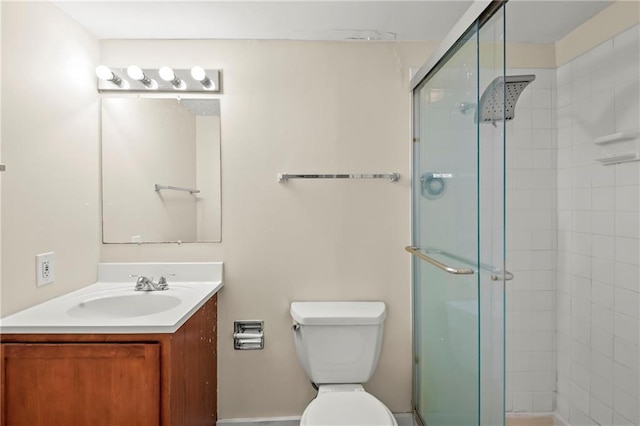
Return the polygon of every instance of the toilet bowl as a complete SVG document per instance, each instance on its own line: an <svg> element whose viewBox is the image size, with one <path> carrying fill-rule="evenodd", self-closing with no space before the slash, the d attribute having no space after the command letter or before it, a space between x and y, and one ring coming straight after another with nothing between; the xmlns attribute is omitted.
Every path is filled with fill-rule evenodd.
<svg viewBox="0 0 640 426"><path fill-rule="evenodd" d="M379 400L365 391L362 385L370 379L376 369L381 349L385 306L383 302L293 302L290 311L294 324L294 340L299 361L312 382L318 386L318 395L306 408L301 419L300 426L397 426L397 422L388 408Z"/></svg>
<svg viewBox="0 0 640 426"><path fill-rule="evenodd" d="M320 385L317 397L308 405L302 416L300 424L302 426L397 426L397 422L389 409L380 401L372 395L366 392L361 385Z"/></svg>

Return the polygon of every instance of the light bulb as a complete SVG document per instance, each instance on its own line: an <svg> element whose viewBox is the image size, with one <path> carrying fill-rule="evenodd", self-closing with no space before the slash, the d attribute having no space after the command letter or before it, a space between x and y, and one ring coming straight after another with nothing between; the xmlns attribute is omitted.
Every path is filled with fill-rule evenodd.
<svg viewBox="0 0 640 426"><path fill-rule="evenodd" d="M108 67L103 65L99 65L95 70L97 77L105 81L109 81L118 86L122 86L123 82L121 78L111 71Z"/></svg>
<svg viewBox="0 0 640 426"><path fill-rule="evenodd" d="M127 73L129 77L135 80L141 81L145 79L145 75L141 68L135 65L132 65L127 68Z"/></svg>
<svg viewBox="0 0 640 426"><path fill-rule="evenodd" d="M162 79L169 82L173 85L175 89L183 89L187 86L179 79L171 68L167 66L164 66L159 69L159 74Z"/></svg>
<svg viewBox="0 0 640 426"><path fill-rule="evenodd" d="M210 90L214 90L215 88L213 81L208 78L205 71L202 67L198 66L194 66L191 70L191 77L200 82L204 88Z"/></svg>
<svg viewBox="0 0 640 426"><path fill-rule="evenodd" d="M113 79L114 74L108 67L103 65L99 65L96 69L95 71L98 78L109 81Z"/></svg>
<svg viewBox="0 0 640 426"><path fill-rule="evenodd" d="M127 68L127 73L131 79L137 80L141 83L148 89L157 89L157 82L154 80L146 76L141 68L135 65L132 65Z"/></svg>
<svg viewBox="0 0 640 426"><path fill-rule="evenodd" d="M162 79L169 82L174 80L175 78L175 74L173 70L169 67L168 66L164 66L159 69L159 74Z"/></svg>
<svg viewBox="0 0 640 426"><path fill-rule="evenodd" d="M193 66L191 70L191 76L196 80L200 82L204 81L207 78L205 70L202 67L198 66Z"/></svg>

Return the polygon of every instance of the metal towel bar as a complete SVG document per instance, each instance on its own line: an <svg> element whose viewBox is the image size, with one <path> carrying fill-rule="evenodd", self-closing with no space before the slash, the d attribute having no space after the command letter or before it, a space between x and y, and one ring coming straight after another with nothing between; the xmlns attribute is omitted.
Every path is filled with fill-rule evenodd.
<svg viewBox="0 0 640 426"><path fill-rule="evenodd" d="M195 194L200 192L200 190L190 188L186 188L167 185L167 186L163 185L155 184L155 191L158 191L166 189L173 190L189 192L191 194Z"/></svg>
<svg viewBox="0 0 640 426"><path fill-rule="evenodd" d="M467 268L454 268L446 265L421 252L419 247L413 246L409 246L404 249L419 258L426 261L443 270L452 274L464 275L476 273L473 269ZM506 281L512 280L514 277L513 273L496 268L492 266L480 263L478 268L482 271L486 271L491 273L491 280L498 281L503 279ZM444 256L460 261L467 264L473 265L475 263L461 257L438 249L424 249L425 252L438 254Z"/></svg>
<svg viewBox="0 0 640 426"><path fill-rule="evenodd" d="M387 179L392 182L398 181L400 178L400 173L374 174L296 174L278 173L278 182L285 182L291 179Z"/></svg>

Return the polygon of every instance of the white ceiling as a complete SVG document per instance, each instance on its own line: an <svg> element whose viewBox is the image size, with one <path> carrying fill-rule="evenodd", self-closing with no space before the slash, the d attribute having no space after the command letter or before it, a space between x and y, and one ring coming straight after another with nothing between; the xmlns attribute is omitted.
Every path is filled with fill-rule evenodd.
<svg viewBox="0 0 640 426"><path fill-rule="evenodd" d="M100 39L281 39L314 40L374 39L392 40L441 40L462 15L472 2L460 0L435 1L427 0L401 1L346 1L342 0L324 1L291 0L287 1L191 1L187 0L159 1L54 1L55 4ZM508 4L508 41L549 42L557 40L608 5L612 1L571 1L514 0Z"/></svg>

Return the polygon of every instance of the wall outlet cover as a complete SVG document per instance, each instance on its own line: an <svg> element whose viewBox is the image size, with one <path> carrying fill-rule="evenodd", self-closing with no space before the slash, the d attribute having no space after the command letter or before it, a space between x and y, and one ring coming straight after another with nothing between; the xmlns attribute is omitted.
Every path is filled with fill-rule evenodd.
<svg viewBox="0 0 640 426"><path fill-rule="evenodd" d="M49 252L36 255L36 282L37 286L41 286L53 283L55 279L55 252Z"/></svg>

